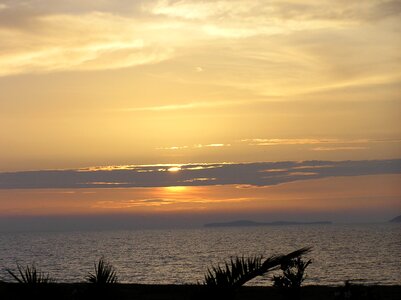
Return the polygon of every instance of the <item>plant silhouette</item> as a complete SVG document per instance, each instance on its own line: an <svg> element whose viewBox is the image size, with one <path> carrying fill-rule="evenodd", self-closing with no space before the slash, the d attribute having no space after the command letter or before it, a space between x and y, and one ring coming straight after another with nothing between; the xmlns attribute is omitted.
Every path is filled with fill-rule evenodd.
<svg viewBox="0 0 401 300"><path fill-rule="evenodd" d="M297 258L286 261L281 265L281 269L284 275L275 276L274 275L272 279L274 287L278 288L286 299L291 299L293 300L301 298L301 285L305 278L305 271L307 267L311 264L312 260L304 261L301 257L297 257Z"/></svg>
<svg viewBox="0 0 401 300"><path fill-rule="evenodd" d="M291 260L281 265L281 270L283 271L283 275L273 276L272 280L275 287L282 288L294 288L292 289L300 288L302 283L305 279L305 271L307 267L311 264L312 260L305 261L300 257Z"/></svg>
<svg viewBox="0 0 401 300"><path fill-rule="evenodd" d="M17 267L18 273L13 272L11 269L6 269L9 275L19 283L30 284L40 284L54 282L49 276L50 275L39 271L34 264L30 266L23 267L17 263Z"/></svg>
<svg viewBox="0 0 401 300"><path fill-rule="evenodd" d="M108 262L102 257L103 258L100 258L98 262L94 264L95 273L89 273L86 278L88 282L100 285L111 284L117 283L118 279L115 268Z"/></svg>
<svg viewBox="0 0 401 300"><path fill-rule="evenodd" d="M285 255L274 255L269 257L263 261L263 256L257 256L249 258L239 257L233 258L228 262L225 263L223 267L219 266L208 269L206 276L205 274L204 284L209 287L234 289L243 285L247 282L258 276L261 276L292 260L293 259L299 257L304 254L308 253L311 249L310 247L305 247Z"/></svg>

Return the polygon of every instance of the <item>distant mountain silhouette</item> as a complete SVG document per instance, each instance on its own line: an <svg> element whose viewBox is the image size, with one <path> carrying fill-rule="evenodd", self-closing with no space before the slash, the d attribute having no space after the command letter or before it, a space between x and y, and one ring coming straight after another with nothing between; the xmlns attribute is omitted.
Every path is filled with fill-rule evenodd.
<svg viewBox="0 0 401 300"><path fill-rule="evenodd" d="M396 217L391 220L390 221L390 222L395 223L400 223L401 221L401 215L400 215Z"/></svg>
<svg viewBox="0 0 401 300"><path fill-rule="evenodd" d="M329 221L309 222L297 222L287 221L265 222L258 222L247 220L236 220L238 221L226 222L222 222L210 223L204 224L204 227L246 227L267 226L272 226L293 225L305 225L324 224L331 224L333 223Z"/></svg>

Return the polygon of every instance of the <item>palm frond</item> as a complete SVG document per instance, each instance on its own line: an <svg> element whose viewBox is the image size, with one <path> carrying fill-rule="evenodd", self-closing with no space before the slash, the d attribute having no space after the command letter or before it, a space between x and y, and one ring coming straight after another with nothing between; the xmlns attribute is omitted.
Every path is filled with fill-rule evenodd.
<svg viewBox="0 0 401 300"><path fill-rule="evenodd" d="M214 266L208 269L204 279L204 284L210 287L233 288L239 287L243 285L247 282L258 276L261 276L279 267L283 264L285 264L293 259L309 252L312 248L306 247L297 250L286 255L274 255L269 257L263 261L263 257L261 256L247 257L249 258L241 257L231 258L229 262L225 262L223 267L219 265L216 267Z"/></svg>

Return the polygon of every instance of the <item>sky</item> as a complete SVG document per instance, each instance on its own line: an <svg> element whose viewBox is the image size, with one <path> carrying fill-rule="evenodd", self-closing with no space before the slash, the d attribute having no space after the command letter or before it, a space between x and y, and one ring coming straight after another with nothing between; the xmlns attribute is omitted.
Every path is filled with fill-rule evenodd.
<svg viewBox="0 0 401 300"><path fill-rule="evenodd" d="M400 1L327 1L323 0L285 1L214 1L42 0L0 1L0 224L9 224L11 218L81 218L102 225L107 215L114 220L136 220L135 226L187 224L243 218L265 221L280 220L384 221L401 213L401 125L401 66Z"/></svg>

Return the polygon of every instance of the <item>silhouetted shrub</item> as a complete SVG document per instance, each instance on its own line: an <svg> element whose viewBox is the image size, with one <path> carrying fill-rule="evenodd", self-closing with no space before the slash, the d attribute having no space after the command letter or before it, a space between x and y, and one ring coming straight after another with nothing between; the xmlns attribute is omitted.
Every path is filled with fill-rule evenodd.
<svg viewBox="0 0 401 300"><path fill-rule="evenodd" d="M283 288L300 288L302 283L305 279L305 271L307 267L311 264L312 260L304 261L301 257L297 257L297 258L286 261L281 264L281 270L283 271L283 275L275 276L274 275L272 279L274 287Z"/></svg>
<svg viewBox="0 0 401 300"><path fill-rule="evenodd" d="M89 273L86 278L87 281L91 283L102 285L107 284L112 284L117 283L118 279L115 268L108 262L104 260L103 256L102 258L100 258L97 264L95 262L94 266L95 272L93 273Z"/></svg>
<svg viewBox="0 0 401 300"><path fill-rule="evenodd" d="M6 269L9 275L19 283L32 284L40 284L54 282L49 276L50 275L39 271L33 263L31 266L27 265L26 267L22 267L21 265L17 264L17 268L18 272L14 272L10 269Z"/></svg>

